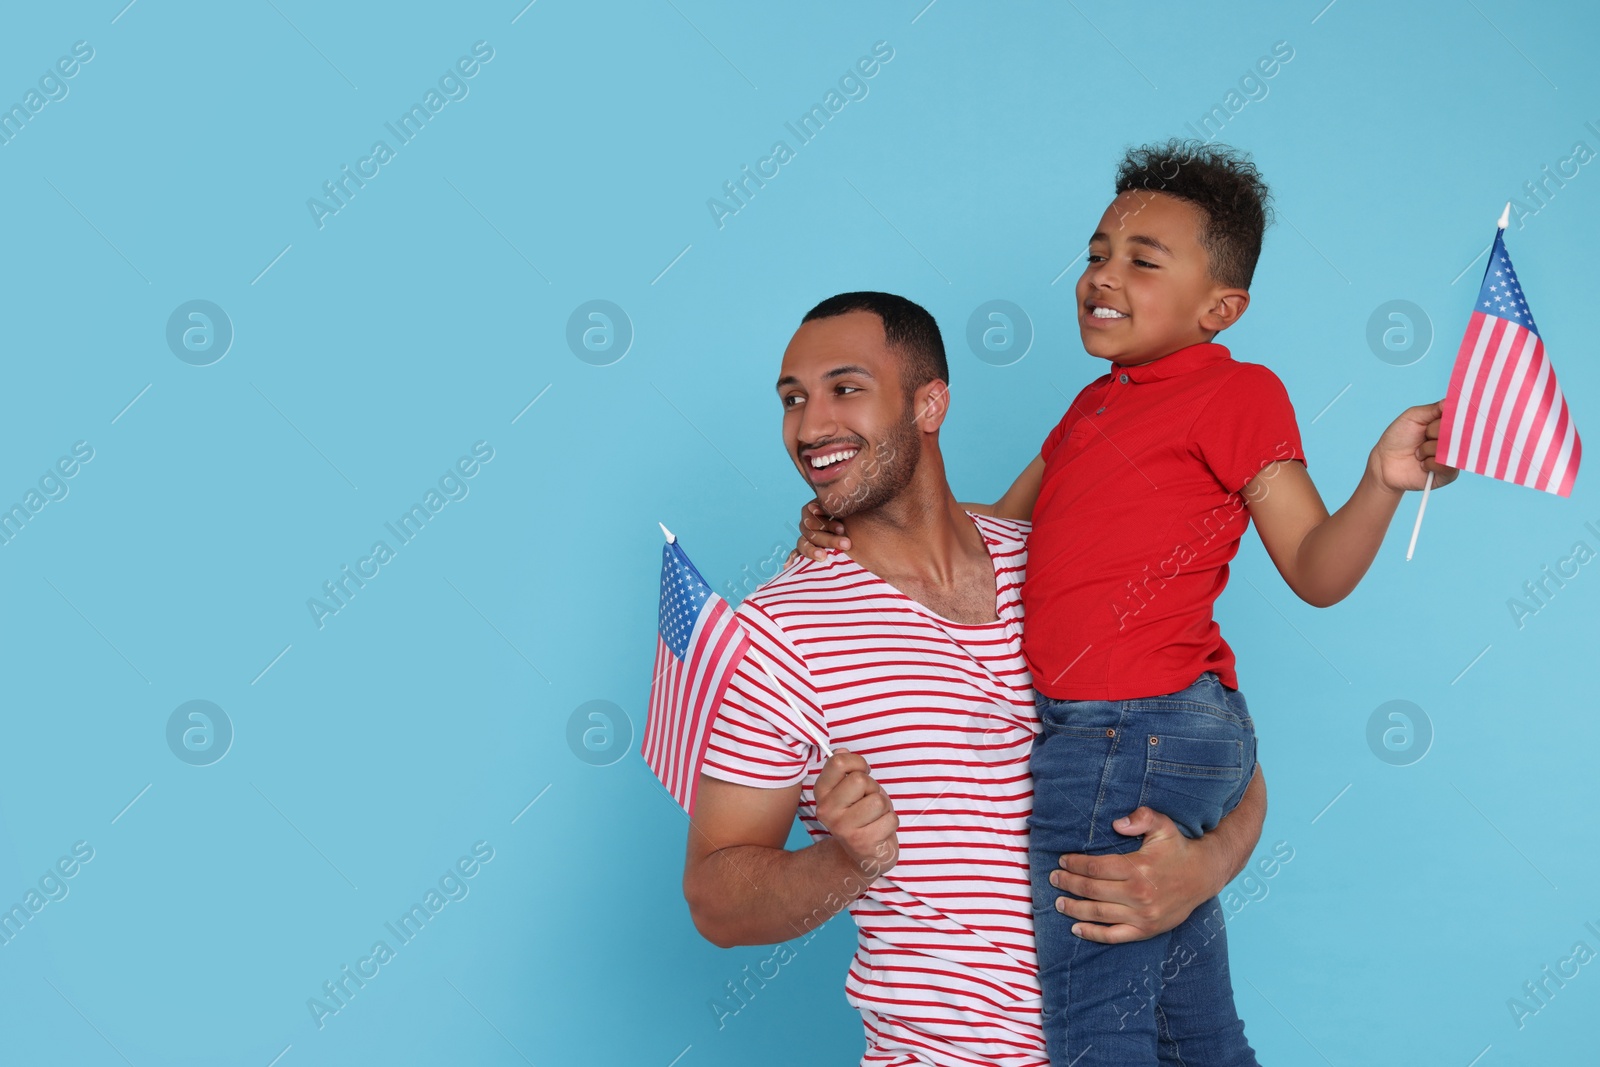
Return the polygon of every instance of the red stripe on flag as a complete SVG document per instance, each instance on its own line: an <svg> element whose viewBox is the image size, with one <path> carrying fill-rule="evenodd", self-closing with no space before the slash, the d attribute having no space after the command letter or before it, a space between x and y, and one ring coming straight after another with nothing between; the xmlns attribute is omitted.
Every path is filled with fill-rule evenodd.
<svg viewBox="0 0 1600 1067"><path fill-rule="evenodd" d="M651 687L645 732L641 753L652 770L658 766L664 752L664 738L668 735L665 726L666 712L661 681L671 670L672 662L663 663L663 657L675 662L670 649L658 634L656 659L655 682Z"/></svg>
<svg viewBox="0 0 1600 1067"><path fill-rule="evenodd" d="M1581 441L1539 335L1511 321L1475 310L1459 349L1442 415L1438 459L1447 465L1565 496L1570 492L1581 455Z"/></svg>
<svg viewBox="0 0 1600 1067"><path fill-rule="evenodd" d="M1507 402L1514 399L1511 392L1514 387L1519 389L1528 367L1537 361L1537 336L1516 326L1506 330L1505 340L1507 356L1502 360L1487 408L1483 438L1486 450L1480 465L1483 473L1490 474L1500 465L1503 454L1516 448L1515 441L1508 441L1503 423L1509 411Z"/></svg>
<svg viewBox="0 0 1600 1067"><path fill-rule="evenodd" d="M1570 459L1555 490L1560 497L1569 497L1573 486L1581 458L1581 438L1576 432L1574 427L1573 443Z"/></svg>
<svg viewBox="0 0 1600 1067"><path fill-rule="evenodd" d="M1445 402L1442 406L1442 424L1439 455L1443 463L1460 468L1465 461L1461 453L1461 443L1469 438L1466 429L1465 420L1470 411L1462 405L1462 396L1469 370L1476 371L1472 365L1472 357L1488 319L1476 311L1469 321L1468 328L1458 349Z"/></svg>
<svg viewBox="0 0 1600 1067"><path fill-rule="evenodd" d="M1536 336L1530 335L1523 341L1527 357L1522 363L1523 370L1517 385L1517 392L1507 409L1505 432L1497 440L1498 453L1490 476L1504 480L1509 479L1510 472L1520 459L1521 430L1534 387L1545 364L1540 344Z"/></svg>
<svg viewBox="0 0 1600 1067"><path fill-rule="evenodd" d="M1550 480L1560 469L1559 465L1562 461L1561 452L1566 442L1566 436L1570 421L1569 411L1565 403L1560 403L1549 446L1541 464L1537 477L1530 483L1533 487L1549 492Z"/></svg>
<svg viewBox="0 0 1600 1067"><path fill-rule="evenodd" d="M1491 317L1488 341L1478 362L1475 375L1468 381L1468 430L1465 452L1465 468L1479 472L1484 436L1484 409L1491 394L1492 384L1499 371L1509 325L1505 320Z"/></svg>
<svg viewBox="0 0 1600 1067"><path fill-rule="evenodd" d="M733 621L729 624L727 637L732 638L734 647L728 650L727 666L718 670L715 688L710 694L708 703L709 713L702 715L699 720L698 740L687 768L688 774L685 809L689 814L693 814L700 776L712 732L711 726L738 665L748 649L749 640L737 622Z"/></svg>
<svg viewBox="0 0 1600 1067"><path fill-rule="evenodd" d="M1548 418L1558 387L1553 374L1546 367L1541 368L1542 385L1533 401L1526 423L1527 428L1521 432L1520 439L1521 454L1514 474L1506 480L1526 486L1530 480L1530 469L1538 435Z"/></svg>
<svg viewBox="0 0 1600 1067"><path fill-rule="evenodd" d="M741 625L725 601L714 597L703 610L681 662L658 634L656 678L651 690L647 725L641 750L649 766L677 802L691 813L710 733L710 725L749 641Z"/></svg>
<svg viewBox="0 0 1600 1067"><path fill-rule="evenodd" d="M654 765L655 754L658 750L658 738L659 732L656 728L657 719L658 693L656 685L652 684L649 696L646 728L643 734L640 751L647 764ZM666 650L665 643L661 639L658 632L653 678L659 681L662 671L662 656Z"/></svg>
<svg viewBox="0 0 1600 1067"><path fill-rule="evenodd" d="M1546 410L1529 433L1530 461L1527 478L1519 483L1531 487L1537 488L1559 442L1557 431L1565 410L1559 386L1552 375L1550 380L1549 401Z"/></svg>
<svg viewBox="0 0 1600 1067"><path fill-rule="evenodd" d="M683 681L689 700L680 707L679 714L684 720L686 742L675 753L679 758L674 770L674 795L690 811L707 732L705 727L716 709L705 700L722 673L722 655L732 635L731 630L722 624L726 606L720 602L711 607L696 639L691 641L688 662L695 665ZM713 647L707 655L707 646Z"/></svg>

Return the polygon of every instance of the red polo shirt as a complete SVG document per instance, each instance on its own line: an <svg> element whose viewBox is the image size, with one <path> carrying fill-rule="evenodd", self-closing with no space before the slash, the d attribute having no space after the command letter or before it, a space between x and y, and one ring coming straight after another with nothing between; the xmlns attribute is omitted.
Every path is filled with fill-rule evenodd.
<svg viewBox="0 0 1600 1067"><path fill-rule="evenodd" d="M1024 588L1024 649L1036 690L1056 699L1135 699L1183 690L1209 669L1229 688L1238 688L1233 655L1212 616L1212 604L1227 583L1228 566L1250 521L1242 490L1266 465L1282 459L1305 461L1294 411L1281 381L1265 366L1236 362L1223 345L1202 342L1138 367L1117 365L1083 389L1040 449L1046 467L1029 540L1029 566Z"/></svg>

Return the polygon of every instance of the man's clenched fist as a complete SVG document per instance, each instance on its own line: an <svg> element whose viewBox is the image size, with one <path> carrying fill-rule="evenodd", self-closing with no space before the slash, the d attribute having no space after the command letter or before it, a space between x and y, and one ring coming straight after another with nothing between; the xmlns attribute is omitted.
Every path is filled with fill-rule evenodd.
<svg viewBox="0 0 1600 1067"><path fill-rule="evenodd" d="M889 797L870 775L870 767L859 755L838 748L824 765L814 788L817 805L817 818L867 878L876 879L894 866L898 858L897 828L898 820Z"/></svg>

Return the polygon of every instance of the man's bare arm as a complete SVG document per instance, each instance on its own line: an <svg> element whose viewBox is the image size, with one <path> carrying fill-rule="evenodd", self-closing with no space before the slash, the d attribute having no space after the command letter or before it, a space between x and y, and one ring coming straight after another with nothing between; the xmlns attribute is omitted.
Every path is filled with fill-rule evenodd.
<svg viewBox="0 0 1600 1067"><path fill-rule="evenodd" d="M1265 779L1259 765L1239 804L1210 832L1197 839L1185 838L1169 818L1143 806L1113 826L1122 834L1144 836L1140 850L1131 854L1098 856L1072 854L1061 857L1061 869L1051 873L1051 884L1085 899L1058 898L1057 909L1079 921L1072 932L1091 941L1114 943L1145 939L1179 926L1195 908L1217 894L1243 869L1260 837L1266 811Z"/></svg>
<svg viewBox="0 0 1600 1067"><path fill-rule="evenodd" d="M719 947L771 944L801 936L845 908L897 860L896 819L891 805L860 757L841 749L825 766L816 785L819 819L833 836L793 852L783 848L796 811L801 787L768 789L740 786L702 775L688 838L683 885L693 920L700 933Z"/></svg>

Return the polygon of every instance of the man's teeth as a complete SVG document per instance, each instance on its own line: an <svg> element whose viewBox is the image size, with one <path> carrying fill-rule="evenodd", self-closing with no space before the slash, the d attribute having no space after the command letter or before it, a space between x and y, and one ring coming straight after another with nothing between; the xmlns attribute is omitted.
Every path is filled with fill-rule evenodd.
<svg viewBox="0 0 1600 1067"><path fill-rule="evenodd" d="M1124 318L1128 316L1113 309L1097 306L1092 309L1091 313L1093 317L1103 319Z"/></svg>
<svg viewBox="0 0 1600 1067"><path fill-rule="evenodd" d="M841 452L811 458L810 462L813 469L821 469L854 456L860 450L850 450Z"/></svg>

